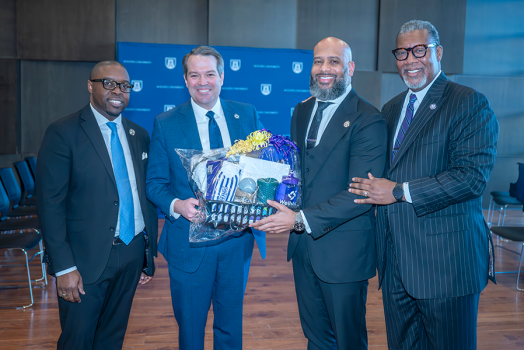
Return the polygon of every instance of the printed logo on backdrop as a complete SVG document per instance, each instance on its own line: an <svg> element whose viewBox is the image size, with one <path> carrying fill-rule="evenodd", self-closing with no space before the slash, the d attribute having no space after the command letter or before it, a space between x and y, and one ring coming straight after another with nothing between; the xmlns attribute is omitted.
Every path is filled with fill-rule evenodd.
<svg viewBox="0 0 524 350"><path fill-rule="evenodd" d="M303 62L293 62L292 65L292 69L294 73L298 74L302 72L303 68Z"/></svg>
<svg viewBox="0 0 524 350"><path fill-rule="evenodd" d="M271 93L272 85L270 84L261 84L261 93L264 95L269 95Z"/></svg>
<svg viewBox="0 0 524 350"><path fill-rule="evenodd" d="M166 68L170 69L174 69L176 67L176 63L177 61L176 57L165 57L165 64Z"/></svg>
<svg viewBox="0 0 524 350"><path fill-rule="evenodd" d="M241 67L241 60L239 59L230 59L230 66L231 70L236 71L238 71Z"/></svg>
<svg viewBox="0 0 524 350"><path fill-rule="evenodd" d="M292 107L291 110L290 114L291 114L292 117L294 112L295 107Z"/></svg>
<svg viewBox="0 0 524 350"><path fill-rule="evenodd" d="M175 105L164 105L164 112L166 112L170 110L175 108L177 106Z"/></svg>
<svg viewBox="0 0 524 350"><path fill-rule="evenodd" d="M143 88L143 81L141 80L133 80L132 79L131 84L134 85L132 90L135 92L140 92Z"/></svg>

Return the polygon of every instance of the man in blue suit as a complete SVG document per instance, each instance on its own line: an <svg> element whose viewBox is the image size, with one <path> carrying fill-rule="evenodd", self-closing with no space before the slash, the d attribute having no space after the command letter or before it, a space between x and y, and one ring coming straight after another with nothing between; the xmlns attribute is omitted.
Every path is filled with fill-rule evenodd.
<svg viewBox="0 0 524 350"><path fill-rule="evenodd" d="M224 77L224 62L220 54L212 47L200 46L188 53L183 60L184 78L191 97L190 101L160 115L155 120L150 151L146 185L147 196L165 215L166 219L160 239L158 250L168 261L173 309L179 328L179 349L203 349L207 315L212 301L214 316L214 349L242 349L242 323L243 299L255 238L261 254L265 259L265 233L259 232L252 234L250 229L229 237L218 244L205 246L189 246L189 225L197 211L198 202L190 188L187 175L175 148L205 150L231 146L234 140L246 138L251 132L262 128L255 108L251 105L219 99Z"/></svg>

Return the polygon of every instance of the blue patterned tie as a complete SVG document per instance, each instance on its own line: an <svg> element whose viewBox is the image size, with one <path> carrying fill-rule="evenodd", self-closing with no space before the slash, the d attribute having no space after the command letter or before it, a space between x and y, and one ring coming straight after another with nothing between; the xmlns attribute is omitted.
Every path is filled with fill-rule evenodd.
<svg viewBox="0 0 524 350"><path fill-rule="evenodd" d="M222 137L219 126L218 125L215 118L215 114L213 111L209 111L205 114L209 119L209 133L210 149L212 149L223 148L223 144Z"/></svg>
<svg viewBox="0 0 524 350"><path fill-rule="evenodd" d="M414 104L417 99L415 93L410 95L409 103L407 107L405 117L398 132L396 140L394 145L391 162L393 162L398 151L399 150L406 133L412 121L414 114Z"/></svg>
<svg viewBox="0 0 524 350"><path fill-rule="evenodd" d="M127 246L135 236L135 226L134 209L132 192L127 168L123 149L118 136L116 123L112 122L108 122L107 125L111 130L111 148L113 168L118 191L120 204L119 213L120 224L119 237Z"/></svg>

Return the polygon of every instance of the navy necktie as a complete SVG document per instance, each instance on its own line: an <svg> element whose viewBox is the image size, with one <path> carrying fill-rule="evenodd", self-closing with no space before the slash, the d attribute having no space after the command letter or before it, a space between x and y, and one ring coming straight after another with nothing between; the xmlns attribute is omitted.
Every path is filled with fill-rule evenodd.
<svg viewBox="0 0 524 350"><path fill-rule="evenodd" d="M323 111L332 103L330 102L321 102L319 101L315 115L310 127L308 134L307 140L307 149L311 149L311 148L315 147L317 137L319 128L320 125L323 117Z"/></svg>
<svg viewBox="0 0 524 350"><path fill-rule="evenodd" d="M410 95L409 103L407 107L405 117L398 132L396 140L394 146L392 156L392 163L398 151L399 150L406 133L412 121L414 114L414 104L417 99L415 94Z"/></svg>
<svg viewBox="0 0 524 350"><path fill-rule="evenodd" d="M219 126L218 125L215 119L215 113L212 111L208 111L206 114L209 120L208 127L209 125L209 133L210 149L212 149L223 148L223 144L222 137Z"/></svg>
<svg viewBox="0 0 524 350"><path fill-rule="evenodd" d="M127 246L135 236L135 227L134 208L132 192L127 168L124 153L117 131L117 125L113 122L108 122L107 125L111 130L111 150L113 167L119 198L120 205L119 210L119 220L120 224L119 233L119 237Z"/></svg>

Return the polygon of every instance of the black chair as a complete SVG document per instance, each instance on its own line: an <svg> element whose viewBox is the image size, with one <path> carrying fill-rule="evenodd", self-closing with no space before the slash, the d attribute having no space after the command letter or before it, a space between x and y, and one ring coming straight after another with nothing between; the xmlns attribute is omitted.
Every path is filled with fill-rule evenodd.
<svg viewBox="0 0 524 350"><path fill-rule="evenodd" d="M10 217L15 217L31 215L36 215L36 206L29 206L23 207L19 205L21 197L21 191L13 172L11 168L2 168L0 171L0 179L3 184L9 199L10 203L10 207L7 216Z"/></svg>
<svg viewBox="0 0 524 350"><path fill-rule="evenodd" d="M23 229L25 230L0 231L0 250L13 250L20 249L24 253L25 261L23 264L8 264L5 262L21 262L18 260L4 260L0 261L0 267L25 266L27 270L27 278L31 301L29 305L19 306L1 306L0 309L12 308L23 309L31 307L34 303L32 282L36 282L43 281L45 287L47 283L46 267L43 258L43 251L42 238L40 232L35 229ZM38 255L40 255L40 262L42 270L42 278L31 280L30 267L29 263ZM17 285L11 285L7 286L1 286L0 289L17 289L25 286ZM39 247L39 251L30 258L28 258L28 251L38 247ZM23 282L25 280L0 280L1 283Z"/></svg>
<svg viewBox="0 0 524 350"><path fill-rule="evenodd" d="M35 178L36 180L36 158L32 156L33 157L26 157L25 159L27 162L31 171L34 180Z"/></svg>
<svg viewBox="0 0 524 350"><path fill-rule="evenodd" d="M37 217L11 218L7 216L9 211L10 206L10 202L6 192L4 186L0 185L0 231L5 231L21 229L39 229L39 222Z"/></svg>
<svg viewBox="0 0 524 350"><path fill-rule="evenodd" d="M519 261L519 267L517 277L517 284L516 286L518 291L524 291L524 288L519 288L519 283L522 266L522 264L524 253L524 227L492 227L491 231L501 237L507 240L517 242L521 242L522 244ZM500 247L514 253L519 255L519 253L504 247Z"/></svg>
<svg viewBox="0 0 524 350"><path fill-rule="evenodd" d="M490 228L492 225L494 212L495 208L494 203L494 198L497 197L503 197L508 198L506 197L511 197L509 193L510 192L498 191L494 191L490 192L491 197L489 205L487 218L488 222L487 223Z"/></svg>
<svg viewBox="0 0 524 350"><path fill-rule="evenodd" d="M14 163L19 175L20 179L22 183L22 196L21 205L36 205L36 199L34 196L34 189L35 183L32 176L26 161L20 161Z"/></svg>
<svg viewBox="0 0 524 350"><path fill-rule="evenodd" d="M504 221L506 216L506 212L508 205L522 206L524 212L524 163L517 163L519 167L519 177L516 183L510 183L510 192L505 192L497 191L491 192L492 197L490 203L490 207L488 211L488 225L491 226L493 221L493 213L495 209L495 204L500 206L499 215L498 226L504 226Z"/></svg>

